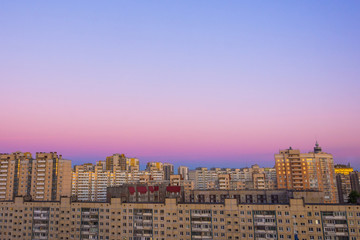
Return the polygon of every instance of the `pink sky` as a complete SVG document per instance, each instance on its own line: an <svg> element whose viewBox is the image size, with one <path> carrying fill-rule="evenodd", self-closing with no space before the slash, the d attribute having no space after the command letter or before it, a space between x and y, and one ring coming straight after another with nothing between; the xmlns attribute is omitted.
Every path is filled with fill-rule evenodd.
<svg viewBox="0 0 360 240"><path fill-rule="evenodd" d="M226 4L221 2L181 4L171 3L156 5L147 2L96 4L71 3L71 8L59 3L18 4L8 2L0 10L0 23L2 27L0 42L0 152L25 151L57 151L76 163L99 160L117 152L139 157L142 162L153 160L167 161L179 164L237 167L257 163L269 166L273 165L273 154L284 148L292 146L306 152L312 150L316 138L325 151L333 154L336 162L349 162L360 168L360 67L360 4L334 3L324 8L322 4L306 3L263 3L261 8L255 4L236 2Z"/></svg>

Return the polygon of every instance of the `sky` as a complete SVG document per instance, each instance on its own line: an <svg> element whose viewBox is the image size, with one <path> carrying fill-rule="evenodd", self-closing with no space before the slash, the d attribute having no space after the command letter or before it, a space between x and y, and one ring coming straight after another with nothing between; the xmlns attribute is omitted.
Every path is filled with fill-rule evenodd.
<svg viewBox="0 0 360 240"><path fill-rule="evenodd" d="M274 153L291 146L304 152L311 151L317 139L325 152L332 153L336 163L350 163L360 170L360 1L210 1L0 1L0 152L27 151L55 151L77 164L101 160L114 153L123 153L130 157L138 157L143 165L148 161L160 161L193 167L244 167L257 163L262 166L274 166Z"/></svg>

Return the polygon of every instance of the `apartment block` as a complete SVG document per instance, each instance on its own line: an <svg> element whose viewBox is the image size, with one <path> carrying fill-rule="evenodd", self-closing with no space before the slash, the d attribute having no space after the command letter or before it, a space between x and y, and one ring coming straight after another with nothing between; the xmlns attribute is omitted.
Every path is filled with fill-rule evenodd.
<svg viewBox="0 0 360 240"><path fill-rule="evenodd" d="M64 196L68 197L71 196L71 188L72 174L71 161L69 160L62 159L62 156L57 154L56 152L44 153L46 152L36 152L36 159L34 159L32 163L31 184L31 195L33 200L40 201L54 201L59 199Z"/></svg>
<svg viewBox="0 0 360 240"><path fill-rule="evenodd" d="M31 176L30 172L32 165L32 157L30 153L15 152L10 154L8 153L0 153L0 201L4 201L11 200L16 196L25 196L30 194L30 186Z"/></svg>
<svg viewBox="0 0 360 240"><path fill-rule="evenodd" d="M338 196L340 204L341 203L347 203L349 199L348 198L349 194L353 191L358 191L359 193L359 180L357 172L348 164L348 165L337 164L336 166L335 164L335 169L337 188Z"/></svg>
<svg viewBox="0 0 360 240"><path fill-rule="evenodd" d="M185 166L179 166L178 169L178 174L182 176L181 177L185 180L189 180L189 168Z"/></svg>
<svg viewBox="0 0 360 240"><path fill-rule="evenodd" d="M277 184L279 189L293 189L297 190L314 189L319 190L324 192L326 201L330 203L336 203L338 200L335 171L334 170L334 164L332 155L322 151L317 142L313 152L305 153L300 153L300 150L293 150L291 147L286 150L281 150L279 154L275 154L276 169L277 175Z"/></svg>
<svg viewBox="0 0 360 240"><path fill-rule="evenodd" d="M114 170L114 167L117 167L121 169L119 170L126 171L130 171L131 169L135 169L139 170L139 160L136 158L128 158L123 154L116 153L111 156L107 157L105 163L106 161L106 170Z"/></svg>
<svg viewBox="0 0 360 240"><path fill-rule="evenodd" d="M290 147L289 149L285 150L281 150L279 154L275 154L275 158L277 173L277 184L279 189L290 189L301 190L310 189L310 182L308 172L307 162L301 158L300 154L300 150L294 150Z"/></svg>
<svg viewBox="0 0 360 240"><path fill-rule="evenodd" d="M164 163L163 166L164 176L164 180L170 180L170 176L174 174L174 165L169 163Z"/></svg>
<svg viewBox="0 0 360 240"><path fill-rule="evenodd" d="M99 164L95 165L89 164L82 164L84 165L75 166L72 175L72 195L80 201L106 201L107 191L107 187L120 185L128 183L128 178L130 174L124 171L122 171L120 166L114 166L112 170L107 170L103 168L103 165Z"/></svg>
<svg viewBox="0 0 360 240"><path fill-rule="evenodd" d="M289 204L238 204L237 199L227 199L222 203L203 204L199 203L181 203L174 199L169 198L162 202L152 203L123 203L120 198L112 198L110 203L84 202L72 201L68 198L62 198L58 201L44 202L29 202L17 197L14 201L6 202L0 202L0 240L25 239L98 239L157 240L174 239L179 240L202 239L240 239L251 240L264 239L337 240L346 239L355 240L360 238L360 205L328 204L307 204L301 199L290 199Z"/></svg>

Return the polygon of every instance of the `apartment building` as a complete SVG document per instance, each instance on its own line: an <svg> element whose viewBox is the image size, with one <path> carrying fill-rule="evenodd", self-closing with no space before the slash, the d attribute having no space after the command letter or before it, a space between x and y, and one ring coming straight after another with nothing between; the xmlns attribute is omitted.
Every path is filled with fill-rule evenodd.
<svg viewBox="0 0 360 240"><path fill-rule="evenodd" d="M93 165L91 164L85 164L81 165L75 166L72 175L72 196L76 197L80 201L106 201L107 191L107 187L112 186L116 186L128 183L129 181L129 173L122 171L120 166L113 166L112 169L114 170L108 170L104 169L102 164Z"/></svg>
<svg viewBox="0 0 360 240"><path fill-rule="evenodd" d="M15 152L10 154L8 153L0 153L0 201L12 200L16 196L25 196L30 194L30 187L31 175L30 173L32 165L32 157L30 153Z"/></svg>
<svg viewBox="0 0 360 240"><path fill-rule="evenodd" d="M30 153L15 152L10 154L0 154L0 200L12 200L16 196L26 196L38 201L50 201L59 200L61 196L71 196L71 161L69 160L62 159L62 155L58 156L56 152L45 153L41 152L36 153L36 159L33 159Z"/></svg>
<svg viewBox="0 0 360 240"><path fill-rule="evenodd" d="M128 158L123 154L116 153L116 154L111 155L113 156L106 157L106 170L114 170L114 167L118 167L120 170L125 171L130 171L131 169L135 169L139 170L139 160L136 158Z"/></svg>
<svg viewBox="0 0 360 240"><path fill-rule="evenodd" d="M277 185L276 176L276 168L261 168L256 164L248 168L237 169L223 168L213 168L209 169L205 168L198 168L189 172L189 179L194 182L195 189L276 189Z"/></svg>
<svg viewBox="0 0 360 240"><path fill-rule="evenodd" d="M145 171L139 171L139 161L135 158L127 158L122 154L115 154L112 156L107 158L105 165L103 161L99 161L96 165L86 164L75 166L72 175L72 196L80 201L98 201L102 202L106 201L107 187L118 186L125 184L135 184L139 183L144 184L157 184L166 182L170 182L164 180L164 175L163 164L159 162L148 163L147 170Z"/></svg>
<svg viewBox="0 0 360 240"><path fill-rule="evenodd" d="M333 158L331 154L323 152L317 142L313 152L305 153L300 153L300 150L293 150L291 147L285 150L281 150L279 154L275 154L276 169L277 175L277 184L279 189L293 189L297 190L314 189L324 191L325 195L326 201L330 203L336 203L338 200Z"/></svg>
<svg viewBox="0 0 360 240"><path fill-rule="evenodd" d="M179 166L178 169L178 174L182 176L181 177L185 180L189 180L189 168L185 166Z"/></svg>
<svg viewBox="0 0 360 240"><path fill-rule="evenodd" d="M301 199L290 199L289 204L238 204L237 199L227 199L222 203L203 204L195 203L180 203L175 199L167 199L163 202L151 203L123 203L120 198L112 198L110 203L82 202L73 202L68 198L62 198L58 201L46 202L28 202L21 198L17 198L10 202L0 202L0 240L25 239L100 239L157 240L174 239L179 240L202 239L238 239L253 240L276 239L325 240L346 239L355 240L360 238L360 205L322 204L307 204Z"/></svg>
<svg viewBox="0 0 360 240"><path fill-rule="evenodd" d="M48 153L42 152L36 152L36 158L32 162L31 185L31 195L33 200L40 201L52 201L59 200L60 197L67 196L67 197L71 196L71 188L72 172L71 161L69 160L62 159L62 156L57 154L57 152L52 152Z"/></svg>
<svg viewBox="0 0 360 240"><path fill-rule="evenodd" d="M170 176L174 174L174 165L169 163L164 163L163 166L164 176L164 180L170 180Z"/></svg>
<svg viewBox="0 0 360 240"><path fill-rule="evenodd" d="M353 169L350 165L337 164L336 166L335 164L335 169L337 188L338 196L340 204L341 203L347 203L348 201L348 197L352 190L353 191L358 191L359 193L359 182L358 173L355 171Z"/></svg>
<svg viewBox="0 0 360 240"><path fill-rule="evenodd" d="M212 189L216 187L216 183L218 182L218 173L220 169L219 168L213 169L208 170L208 169L203 167L199 167L194 170L191 170L189 174L189 179L193 181L195 185L195 189Z"/></svg>
<svg viewBox="0 0 360 240"><path fill-rule="evenodd" d="M300 154L300 150L294 150L290 147L289 149L285 150L280 150L280 154L275 154L275 158L277 173L277 184L279 189L290 189L301 190L310 189L310 182L308 172L307 163L305 159L301 159Z"/></svg>
<svg viewBox="0 0 360 240"><path fill-rule="evenodd" d="M231 188L230 181L231 179L230 174L219 174L218 177L218 189L227 190Z"/></svg>
<svg viewBox="0 0 360 240"><path fill-rule="evenodd" d="M157 182L161 182L161 181L165 180L164 165L162 162L148 162L145 171L149 173L151 175L150 179Z"/></svg>

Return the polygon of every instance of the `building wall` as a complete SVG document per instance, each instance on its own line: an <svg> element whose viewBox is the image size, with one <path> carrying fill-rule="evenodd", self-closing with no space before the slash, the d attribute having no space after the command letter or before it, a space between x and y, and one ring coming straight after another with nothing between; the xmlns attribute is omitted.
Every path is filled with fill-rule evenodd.
<svg viewBox="0 0 360 240"><path fill-rule="evenodd" d="M185 166L179 166L178 169L178 174L181 175L184 180L189 180L189 168Z"/></svg>
<svg viewBox="0 0 360 240"><path fill-rule="evenodd" d="M278 189L290 189L301 190L312 189L322 191L325 193L325 200L329 203L334 203L338 202L336 179L334 168L334 164L332 155L321 151L321 149L317 144L313 152L307 153L302 153L298 150L288 149L279 151L279 154L275 154L276 169L277 177L277 185Z"/></svg>
<svg viewBox="0 0 360 240"><path fill-rule="evenodd" d="M5 200L12 200L14 195L15 183L16 179L15 178L16 168L18 160L16 158L14 154L0 154L0 200L4 201Z"/></svg>
<svg viewBox="0 0 360 240"><path fill-rule="evenodd" d="M142 239L175 239L179 240L202 239L294 239L296 234L299 240L318 239L358 239L360 235L360 207L356 205L305 204L302 199L292 199L289 204L238 204L235 199L227 199L223 204L185 204L177 203L175 199L168 199L161 203L121 203L120 199L112 199L111 203L79 202L71 202L69 198L64 198L56 202L24 202L22 198L16 198L14 202L0 202L0 240L25 239L125 239L129 240Z"/></svg>

